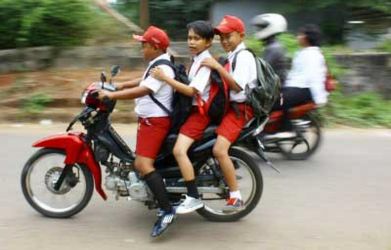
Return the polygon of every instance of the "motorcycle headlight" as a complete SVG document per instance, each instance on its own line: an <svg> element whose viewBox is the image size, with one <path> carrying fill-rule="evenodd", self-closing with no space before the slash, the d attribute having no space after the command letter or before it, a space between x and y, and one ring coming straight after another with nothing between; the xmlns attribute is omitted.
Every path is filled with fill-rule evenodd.
<svg viewBox="0 0 391 250"><path fill-rule="evenodd" d="M88 94L87 91L85 91L82 93L81 100L81 104L86 104L86 99Z"/></svg>

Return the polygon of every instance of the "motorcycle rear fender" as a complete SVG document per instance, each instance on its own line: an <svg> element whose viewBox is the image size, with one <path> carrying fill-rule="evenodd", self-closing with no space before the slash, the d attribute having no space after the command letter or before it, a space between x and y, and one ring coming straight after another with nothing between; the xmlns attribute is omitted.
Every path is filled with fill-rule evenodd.
<svg viewBox="0 0 391 250"><path fill-rule="evenodd" d="M34 143L33 147L53 148L58 149L62 149L66 152L66 157L64 163L68 165L72 165L77 163L86 165L93 175L95 183L95 189L105 201L108 198L102 188L102 178L101 169L99 165L96 161L93 153L90 146L83 140L84 133L68 133L66 134L62 134L50 136L42 139Z"/></svg>
<svg viewBox="0 0 391 250"><path fill-rule="evenodd" d="M308 103L307 103L300 105L294 107L289 110L289 119L297 119L303 116L317 107L315 103L311 102ZM282 115L282 111L273 111L270 115L270 121L272 121L272 122L276 120L281 119Z"/></svg>
<svg viewBox="0 0 391 250"><path fill-rule="evenodd" d="M298 119L302 117L311 111L316 109L316 104L312 102L310 102L305 104L299 105L290 109L289 112L289 119ZM271 133L275 132L279 130L281 124L280 124L283 113L282 111L278 110L279 111L274 111L270 113L270 118L264 129L265 133Z"/></svg>

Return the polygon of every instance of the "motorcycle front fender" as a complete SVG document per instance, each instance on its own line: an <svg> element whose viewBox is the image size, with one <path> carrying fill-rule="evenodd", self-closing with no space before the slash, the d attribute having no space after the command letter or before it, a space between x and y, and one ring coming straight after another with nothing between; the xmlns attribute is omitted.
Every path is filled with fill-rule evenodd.
<svg viewBox="0 0 391 250"><path fill-rule="evenodd" d="M57 149L61 149L65 151L66 155L64 162L64 164L69 165L78 164L82 164L86 165L93 175L95 184L95 189L105 201L107 197L102 188L102 177L100 165L95 161L94 155L90 146L85 142L83 133L68 133L66 134L60 134L47 137L40 140L34 143L33 147L53 148Z"/></svg>

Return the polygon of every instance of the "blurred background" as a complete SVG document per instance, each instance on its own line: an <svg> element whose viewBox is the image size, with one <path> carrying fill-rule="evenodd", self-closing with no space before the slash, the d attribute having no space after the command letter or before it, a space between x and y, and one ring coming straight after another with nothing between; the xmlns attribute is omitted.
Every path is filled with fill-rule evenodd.
<svg viewBox="0 0 391 250"><path fill-rule="evenodd" d="M186 24L197 19L209 20L215 26L225 14L237 15L245 21L247 28L246 44L260 55L263 49L262 44L253 37L254 30L249 21L255 16L264 13L279 13L285 16L288 22L288 32L278 37L288 51L291 58L299 48L295 37L299 27L307 23L319 24L323 34L323 43L322 47L332 73L339 81L338 89L331 94L328 105L320 111L324 114L327 126L346 125L360 127L391 127L391 2L387 0L359 0L353 1L331 0L276 0L272 1L254 0L201 0L195 1L173 0L41 0L0 0L0 103L2 110L0 114L0 122L32 122L46 120L67 122L81 109L80 96L82 89L91 82L98 81L100 71L109 69L111 64L119 64L123 70L117 81L127 80L140 75L145 64L140 51L140 45L131 40L131 33L141 33L148 25L156 25L166 30L172 40L171 51L180 61L186 64L189 60L186 41ZM114 121L121 122L134 121L133 105L132 101L122 101L117 107L117 111L114 115ZM221 54L220 46L217 40L212 50L215 55Z"/></svg>

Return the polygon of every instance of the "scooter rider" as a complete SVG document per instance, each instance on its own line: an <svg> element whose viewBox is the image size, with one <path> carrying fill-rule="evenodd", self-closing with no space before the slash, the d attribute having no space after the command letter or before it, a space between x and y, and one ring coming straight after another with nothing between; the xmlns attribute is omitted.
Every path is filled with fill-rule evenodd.
<svg viewBox="0 0 391 250"><path fill-rule="evenodd" d="M270 64L276 73L279 77L282 85L284 85L288 69L288 59L286 56L286 52L282 44L277 40L277 36L287 30L287 21L282 15L273 13L268 13L255 16L252 20L252 25L255 26L256 31L255 36L257 39L261 40L265 48L262 56L264 60Z"/></svg>

